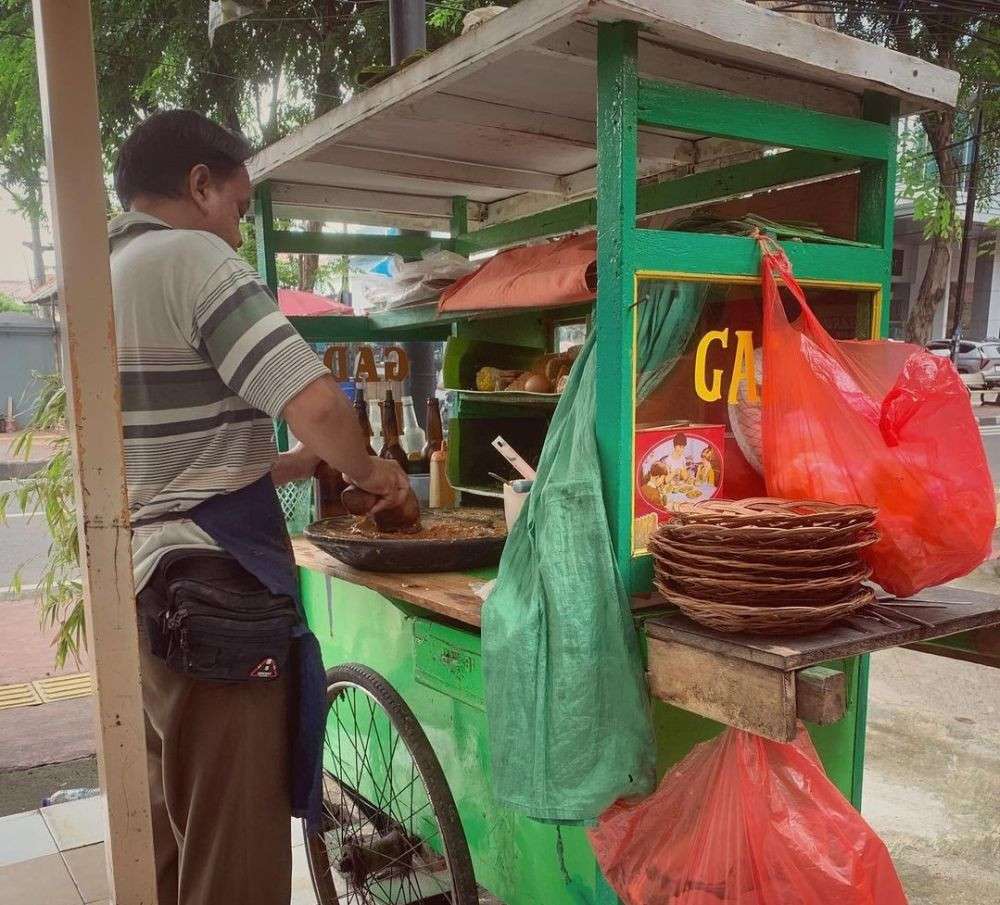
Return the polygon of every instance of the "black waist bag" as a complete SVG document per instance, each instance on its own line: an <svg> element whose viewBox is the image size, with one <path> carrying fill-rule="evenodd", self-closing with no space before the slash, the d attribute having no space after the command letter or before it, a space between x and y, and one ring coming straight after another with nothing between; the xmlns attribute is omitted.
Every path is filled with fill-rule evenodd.
<svg viewBox="0 0 1000 905"><path fill-rule="evenodd" d="M279 679L288 666L292 631L301 621L292 598L276 596L228 555L185 551L173 551L163 557L149 583L138 596L139 608L151 651L175 671L198 679L230 682Z"/></svg>

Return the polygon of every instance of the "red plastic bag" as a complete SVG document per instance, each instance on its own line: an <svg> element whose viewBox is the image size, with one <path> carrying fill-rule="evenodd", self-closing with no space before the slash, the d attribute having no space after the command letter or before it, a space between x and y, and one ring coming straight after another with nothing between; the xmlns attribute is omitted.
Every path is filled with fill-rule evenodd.
<svg viewBox="0 0 1000 905"><path fill-rule="evenodd" d="M809 308L781 247L762 239L763 319L764 326L763 433L764 469L769 495L877 507L881 540L863 554L873 569L873 580L901 598L969 573L989 556L996 517L993 483L966 387L950 362L913 345L889 342L837 342L830 337ZM789 324L775 280L776 273L801 307L801 317Z"/></svg>
<svg viewBox="0 0 1000 905"><path fill-rule="evenodd" d="M884 844L825 775L807 733L801 728L795 743L782 744L734 729L698 746L662 780L657 792L635 805L617 802L602 815L598 826L589 832L591 844L606 878L626 905L906 905L907 900Z"/></svg>

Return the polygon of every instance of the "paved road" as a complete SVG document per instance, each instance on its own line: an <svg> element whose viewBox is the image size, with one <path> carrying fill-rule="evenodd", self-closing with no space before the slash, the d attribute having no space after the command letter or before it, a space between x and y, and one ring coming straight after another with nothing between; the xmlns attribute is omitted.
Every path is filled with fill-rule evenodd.
<svg viewBox="0 0 1000 905"><path fill-rule="evenodd" d="M31 517L18 509L15 500L6 512L6 523L0 526L0 590L10 585L17 570L21 567L22 583L28 585L36 583L41 572L49 541L49 534L43 518L39 515ZM13 487L11 482L0 482L0 494Z"/></svg>

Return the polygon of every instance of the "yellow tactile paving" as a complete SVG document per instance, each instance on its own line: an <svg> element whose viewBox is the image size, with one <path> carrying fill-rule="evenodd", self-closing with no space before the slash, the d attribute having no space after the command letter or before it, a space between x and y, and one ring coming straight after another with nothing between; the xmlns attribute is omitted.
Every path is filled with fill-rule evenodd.
<svg viewBox="0 0 1000 905"><path fill-rule="evenodd" d="M70 699L90 695L94 690L92 675L88 673L56 676L36 681L32 683L42 701L46 703Z"/></svg>
<svg viewBox="0 0 1000 905"><path fill-rule="evenodd" d="M32 684L24 683L0 686L0 710L10 709L20 707L37 705L42 703L42 699Z"/></svg>

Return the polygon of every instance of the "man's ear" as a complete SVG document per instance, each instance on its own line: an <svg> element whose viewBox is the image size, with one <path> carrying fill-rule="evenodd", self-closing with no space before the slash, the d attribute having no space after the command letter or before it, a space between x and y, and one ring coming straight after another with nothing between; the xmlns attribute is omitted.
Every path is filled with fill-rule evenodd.
<svg viewBox="0 0 1000 905"><path fill-rule="evenodd" d="M208 206L207 192L211 179L211 174L207 166L203 164L197 164L190 171L188 175L188 190L190 198L202 212L207 212Z"/></svg>

